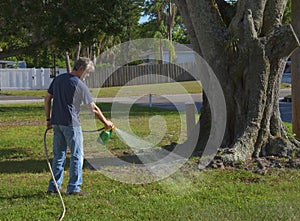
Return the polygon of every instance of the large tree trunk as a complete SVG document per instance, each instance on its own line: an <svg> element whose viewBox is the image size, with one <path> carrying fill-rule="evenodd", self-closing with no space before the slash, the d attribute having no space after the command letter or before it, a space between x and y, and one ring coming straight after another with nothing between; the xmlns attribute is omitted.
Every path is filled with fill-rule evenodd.
<svg viewBox="0 0 300 221"><path fill-rule="evenodd" d="M293 105L292 114L293 132L295 133L297 138L300 139L300 49L298 48L293 54L291 59L292 65L292 72L292 101ZM298 0L293 0L292 3L292 24L295 31L299 39L300 37L300 1Z"/></svg>
<svg viewBox="0 0 300 221"><path fill-rule="evenodd" d="M295 147L296 141L288 138L286 129L281 120L279 110L279 87L286 59L300 45L291 26L281 24L282 17L287 0L239 0L236 6L231 6L222 0L211 1L203 0L176 0L189 32L190 37L195 50L201 54L211 67L219 80L225 96L227 112L227 127L222 146L222 158L225 163L231 164L235 162L262 155L273 155L288 156ZM205 102L201 113L200 126L201 126L198 146L201 150L207 139L207 134L210 118L209 104Z"/></svg>

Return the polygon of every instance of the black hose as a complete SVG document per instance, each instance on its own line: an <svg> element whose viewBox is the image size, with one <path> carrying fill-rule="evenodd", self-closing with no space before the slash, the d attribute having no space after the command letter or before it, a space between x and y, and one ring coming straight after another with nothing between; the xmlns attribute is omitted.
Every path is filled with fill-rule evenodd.
<svg viewBox="0 0 300 221"><path fill-rule="evenodd" d="M101 131L105 129L105 127L100 128L95 130L82 130L82 132L86 132L90 133L97 132Z"/></svg>

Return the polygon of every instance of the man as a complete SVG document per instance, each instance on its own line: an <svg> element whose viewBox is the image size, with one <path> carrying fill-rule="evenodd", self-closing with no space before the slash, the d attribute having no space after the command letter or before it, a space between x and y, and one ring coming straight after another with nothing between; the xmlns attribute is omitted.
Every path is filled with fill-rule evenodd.
<svg viewBox="0 0 300 221"><path fill-rule="evenodd" d="M52 81L45 99L45 112L47 123L47 128L53 128L54 132L53 141L53 157L52 168L55 179L60 190L63 180L65 163L66 159L67 147L69 147L71 152L70 161L70 169L69 180L66 193L69 194L84 195L88 194L79 189L82 183L83 151L83 138L79 118L80 106L82 103L86 104L99 120L103 123L106 128L112 128L113 124L111 121L107 120L100 110L93 101L87 86L82 82L95 69L91 60L87 58L80 58L75 64L73 70L69 73L61 74ZM55 193L56 189L52 178L49 182L48 193Z"/></svg>

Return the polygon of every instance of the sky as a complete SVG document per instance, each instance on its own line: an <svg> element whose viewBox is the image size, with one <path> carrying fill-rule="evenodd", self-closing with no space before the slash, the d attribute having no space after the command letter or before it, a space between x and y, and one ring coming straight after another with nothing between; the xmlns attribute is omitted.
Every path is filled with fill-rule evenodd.
<svg viewBox="0 0 300 221"><path fill-rule="evenodd" d="M140 24L147 22L147 21L149 17L150 16L141 16L140 20L139 21Z"/></svg>

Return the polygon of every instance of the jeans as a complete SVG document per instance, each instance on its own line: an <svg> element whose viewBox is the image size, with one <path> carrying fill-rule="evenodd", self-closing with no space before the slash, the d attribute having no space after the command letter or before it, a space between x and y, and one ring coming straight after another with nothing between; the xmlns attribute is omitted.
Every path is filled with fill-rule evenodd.
<svg viewBox="0 0 300 221"><path fill-rule="evenodd" d="M82 181L83 154L83 140L82 131L80 126L75 127L71 126L53 125L54 134L53 141L53 153L54 157L52 163L52 168L55 179L60 190L63 181L64 173L64 169L66 161L67 147L69 147L71 152L70 161L70 165L69 180L67 188L67 193L75 192L79 192ZM50 191L56 191L54 182L50 178L48 189Z"/></svg>

